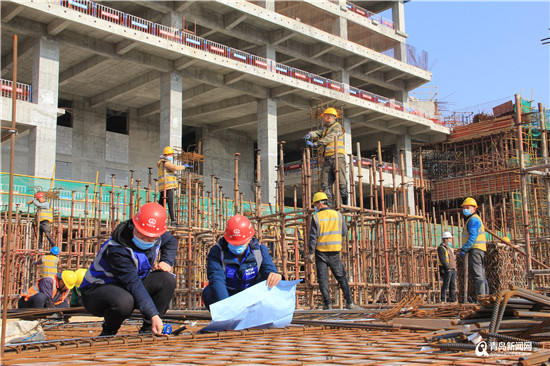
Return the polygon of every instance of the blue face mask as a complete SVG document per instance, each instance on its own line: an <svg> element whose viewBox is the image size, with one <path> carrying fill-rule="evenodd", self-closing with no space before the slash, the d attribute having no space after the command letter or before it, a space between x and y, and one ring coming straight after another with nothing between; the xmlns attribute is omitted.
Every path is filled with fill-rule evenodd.
<svg viewBox="0 0 550 366"><path fill-rule="evenodd" d="M319 209L316 207L314 207L315 212L319 212Z"/></svg>
<svg viewBox="0 0 550 366"><path fill-rule="evenodd" d="M467 216L471 215L471 210L469 209L463 209L463 213L466 217Z"/></svg>
<svg viewBox="0 0 550 366"><path fill-rule="evenodd" d="M142 250L146 250L149 249L155 245L156 241L150 242L144 240L139 238L136 236L134 236L132 240L135 245L140 249Z"/></svg>
<svg viewBox="0 0 550 366"><path fill-rule="evenodd" d="M228 247L231 252L236 255L239 255L243 253L246 249L248 245L249 244L237 245L233 245L228 243Z"/></svg>
<svg viewBox="0 0 550 366"><path fill-rule="evenodd" d="M172 163L173 161L173 156L167 156L166 159L170 162Z"/></svg>

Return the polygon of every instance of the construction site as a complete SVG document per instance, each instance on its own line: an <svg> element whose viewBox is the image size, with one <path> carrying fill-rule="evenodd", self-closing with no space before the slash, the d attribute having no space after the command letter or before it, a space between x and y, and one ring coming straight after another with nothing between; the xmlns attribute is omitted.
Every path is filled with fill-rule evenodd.
<svg viewBox="0 0 550 366"><path fill-rule="evenodd" d="M431 80L426 52L419 52L405 41L404 1L130 1L47 0L34 2L2 0L2 99L1 237L2 241L2 365L131 364L232 364L535 365L550 364L550 172L548 132L550 117L543 104L515 95L492 107L492 113L441 115L437 103L408 98L412 91ZM51 248L39 246L38 212L30 202L42 191L52 208L51 234L59 253L58 271L88 269L118 225L133 218L143 205L157 201L163 192L156 162L166 146L174 148L174 164L188 167L177 172L174 199L175 222L167 228L178 243L174 266L176 289L162 320L174 328L171 334L140 334L142 314L136 309L115 336L100 336L103 318L93 316L82 306L66 308L16 309L22 294L41 278L39 260ZM233 215L245 215L253 225L255 238L267 248L283 280L298 280L292 322L288 327L200 332L212 320L201 296L208 283L207 260L210 250L224 235L226 224ZM313 195L322 190L323 150L301 139L309 132L323 129L323 116L330 107L344 132L345 166L336 165L330 207L340 213L348 228L340 253L353 300L360 308L349 310L336 278L328 276L333 308L325 310L314 263L306 261L314 208ZM456 303L443 300L438 248L445 232L451 232L457 257L469 229L461 206L467 197L473 198L487 238L484 269L489 292L478 297L466 259L456 258ZM338 177L342 171L347 181L347 192L341 192ZM9 336L16 323L21 336ZM378 15L390 11L392 20Z"/></svg>

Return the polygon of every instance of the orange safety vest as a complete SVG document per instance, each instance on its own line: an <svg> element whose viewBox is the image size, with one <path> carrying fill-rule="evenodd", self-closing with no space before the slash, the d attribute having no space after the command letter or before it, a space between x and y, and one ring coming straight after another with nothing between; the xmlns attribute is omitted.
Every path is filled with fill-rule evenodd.
<svg viewBox="0 0 550 366"><path fill-rule="evenodd" d="M174 172L171 171L167 169L163 169L165 164L161 164L158 168L158 186L159 192L163 192L164 190L165 180L166 178L166 189L177 189L178 187L177 178Z"/></svg>
<svg viewBox="0 0 550 366"><path fill-rule="evenodd" d="M47 221L51 223L53 222L53 211L50 204L50 208L49 209L39 208L38 213L38 223L39 223L46 220Z"/></svg>
<svg viewBox="0 0 550 366"><path fill-rule="evenodd" d="M40 292L39 289L38 284L41 280L45 279L43 278L39 280L34 284L34 285L28 288L25 292L21 294L21 297L25 299L27 302L29 298L34 295ZM52 298L56 297L59 285L59 280L57 276L58 275L54 276L52 276L48 277L54 279L54 284L52 292ZM70 292L70 290L68 290L63 292L59 300L54 303L54 305L58 305L64 302Z"/></svg>
<svg viewBox="0 0 550 366"><path fill-rule="evenodd" d="M330 251L341 251L342 247L342 215L338 212L331 209L327 209L314 214L313 219L317 227L318 235L316 249L323 252Z"/></svg>

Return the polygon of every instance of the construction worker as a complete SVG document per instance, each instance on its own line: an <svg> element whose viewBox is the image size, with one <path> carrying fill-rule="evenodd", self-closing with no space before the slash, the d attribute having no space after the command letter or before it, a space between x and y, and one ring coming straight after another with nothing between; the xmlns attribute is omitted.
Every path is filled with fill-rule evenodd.
<svg viewBox="0 0 550 366"><path fill-rule="evenodd" d="M38 249L41 250L43 249L43 245L42 240L44 234L45 234L52 247L55 246L53 238L50 231L50 225L53 221L53 212L50 206L50 203L46 200L46 196L44 192L40 191L35 194L35 199L27 202L27 204L34 204L38 209L36 217L39 228L38 245Z"/></svg>
<svg viewBox="0 0 550 366"><path fill-rule="evenodd" d="M440 302L447 302L445 301L456 302L456 297L455 293L456 289L456 261L452 246L452 242L453 238L451 232L445 231L442 236L442 242L438 248L438 256L440 264L439 269L440 275L442 282ZM449 291L449 295L447 298L447 289Z"/></svg>
<svg viewBox="0 0 550 366"><path fill-rule="evenodd" d="M74 271L66 270L61 273L57 273L55 276L45 277L38 280L35 284L22 294L18 302L18 308L64 308L69 307L68 298L69 293L76 283L76 275Z"/></svg>
<svg viewBox="0 0 550 366"><path fill-rule="evenodd" d="M259 243L258 239L254 237L255 231L249 219L241 215L235 215L228 220L223 237L210 249L207 259L207 273L209 284L203 290L202 298L207 309L212 304L235 294L247 288L265 280L269 289L277 285L283 276L279 274L266 246Z"/></svg>
<svg viewBox="0 0 550 366"><path fill-rule="evenodd" d="M82 298L82 294L79 288L79 287L82 283L84 279L87 269L81 268L76 271L76 284L72 292L70 302L70 306L72 307L76 307L83 306Z"/></svg>
<svg viewBox="0 0 550 366"><path fill-rule="evenodd" d="M163 325L161 317L167 309L176 287L175 275L171 274L177 252L177 240L167 231L166 222L167 216L165 208L156 202L144 204L132 219L123 222L117 226L108 240L104 242L90 267L87 271L79 288L85 308L93 315L104 317L103 330L100 335L116 335L123 321L131 315L134 309L139 309L145 318L139 333L161 333ZM154 264L160 251L160 263Z"/></svg>
<svg viewBox="0 0 550 366"><path fill-rule="evenodd" d="M488 284L485 276L484 257L486 250L486 235L485 228L480 217L476 213L478 205L474 198L468 197L462 202L463 213L466 219L462 235L462 247L457 257L463 258L467 254L469 254L468 258L469 274L474 284L477 296L487 294L489 291Z"/></svg>
<svg viewBox="0 0 550 366"><path fill-rule="evenodd" d="M348 205L348 190L346 178L346 166L344 141L343 137L344 131L340 124L336 120L338 117L338 113L335 108L328 108L321 114L324 124L324 128L314 131L310 131L304 138L308 146L317 147L323 147L323 153L324 159L321 176L321 189L327 196L329 202L332 202L332 186L336 179L335 173L336 167L336 159L338 159L338 170L339 187L341 199L344 205ZM334 140L336 135L337 141L335 147Z"/></svg>
<svg viewBox="0 0 550 366"><path fill-rule="evenodd" d="M50 253L42 256L42 257L33 263L36 265L41 265L40 272L40 278L51 276L55 276L58 272L58 268L59 254L60 252L59 247L55 246L50 249Z"/></svg>
<svg viewBox="0 0 550 366"><path fill-rule="evenodd" d="M328 196L323 192L317 192L313 197L313 204L315 209L310 226L309 239L309 254L307 259L310 264L315 256L318 283L323 299L323 309L327 310L332 309L332 303L330 295L328 279L328 268L330 268L334 276L338 282L343 293L347 309L361 309L352 300L351 294L345 269L340 257L340 252L342 248L342 240L347 234L347 226L345 221L340 213L328 207Z"/></svg>
<svg viewBox="0 0 550 366"><path fill-rule="evenodd" d="M184 170L189 165L177 165L173 163L174 155L174 151L170 146L166 146L163 150L163 155L160 156L160 160L157 162L158 170L158 180L159 198L158 203L165 206L165 201L168 206L171 223L171 225L177 225L174 210L174 196L178 186L177 178L175 172Z"/></svg>

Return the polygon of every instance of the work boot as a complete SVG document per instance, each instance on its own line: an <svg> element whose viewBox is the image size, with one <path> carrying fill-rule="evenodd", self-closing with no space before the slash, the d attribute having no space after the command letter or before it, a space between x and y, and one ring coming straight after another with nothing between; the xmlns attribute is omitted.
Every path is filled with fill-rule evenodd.
<svg viewBox="0 0 550 366"><path fill-rule="evenodd" d="M172 220L171 222L171 226L178 226L178 222L176 220Z"/></svg>
<svg viewBox="0 0 550 366"><path fill-rule="evenodd" d="M350 302L346 304L346 309L351 310L360 310L364 309L360 306L352 302Z"/></svg>
<svg viewBox="0 0 550 366"><path fill-rule="evenodd" d="M105 328L105 326L103 326L103 330L102 331L99 335L100 336L113 336L117 334L118 330L114 330Z"/></svg>
<svg viewBox="0 0 550 366"><path fill-rule="evenodd" d="M333 308L332 309L332 305L331 303L327 304L325 303L323 306L323 310L332 310Z"/></svg>
<svg viewBox="0 0 550 366"><path fill-rule="evenodd" d="M140 327L139 333L141 334L145 334L152 333L152 323L149 321L144 321L141 328Z"/></svg>

